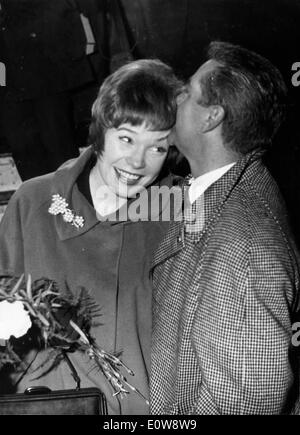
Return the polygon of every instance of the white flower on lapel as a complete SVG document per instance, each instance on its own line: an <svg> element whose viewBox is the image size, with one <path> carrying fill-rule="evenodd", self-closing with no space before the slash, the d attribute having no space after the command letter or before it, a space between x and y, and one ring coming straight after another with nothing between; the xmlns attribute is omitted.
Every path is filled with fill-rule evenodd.
<svg viewBox="0 0 300 435"><path fill-rule="evenodd" d="M48 210L50 214L55 215L62 214L63 219L66 223L70 223L77 228L80 228L84 226L84 219L82 216L76 215L75 214L72 210L68 208L68 204L66 200L58 194L54 194L52 197L52 201L51 205Z"/></svg>

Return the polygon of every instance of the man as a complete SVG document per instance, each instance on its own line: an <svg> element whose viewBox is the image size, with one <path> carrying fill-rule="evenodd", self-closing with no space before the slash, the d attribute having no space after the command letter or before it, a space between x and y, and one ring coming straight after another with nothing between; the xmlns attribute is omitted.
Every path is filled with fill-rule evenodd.
<svg viewBox="0 0 300 435"><path fill-rule="evenodd" d="M153 348L151 386L151 413L156 414L281 414L294 412L298 395L292 343L292 313L297 309L299 290L299 260L287 222L286 211L276 184L261 161L262 154L270 145L283 117L283 105L286 89L279 71L266 59L241 47L221 42L212 42L209 48L208 59L191 78L183 93L178 98L178 112L173 141L188 159L193 177L188 192L189 208L185 210L185 222L174 222L155 255L153 263L154 296L153 317Z"/></svg>

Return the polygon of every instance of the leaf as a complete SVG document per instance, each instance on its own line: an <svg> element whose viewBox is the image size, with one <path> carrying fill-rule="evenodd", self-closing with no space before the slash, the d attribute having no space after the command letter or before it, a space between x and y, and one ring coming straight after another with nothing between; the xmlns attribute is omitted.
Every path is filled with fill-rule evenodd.
<svg viewBox="0 0 300 435"><path fill-rule="evenodd" d="M36 314L36 315L39 319L44 325L44 326L49 327L50 325L48 321L41 313L37 311Z"/></svg>
<svg viewBox="0 0 300 435"><path fill-rule="evenodd" d="M13 288L10 293L11 296L13 296L19 289L22 283L24 278L24 274L22 274Z"/></svg>
<svg viewBox="0 0 300 435"><path fill-rule="evenodd" d="M80 329L71 319L69 323L73 328L80 336L84 343L88 345L90 344L88 339L81 329Z"/></svg>
<svg viewBox="0 0 300 435"><path fill-rule="evenodd" d="M20 295L26 300L28 299L26 291L24 289L20 289L19 291L19 295ZM21 298L16 298L19 299Z"/></svg>
<svg viewBox="0 0 300 435"><path fill-rule="evenodd" d="M28 297L31 301L32 299L32 289L31 291L32 281L31 276L29 273L26 287Z"/></svg>
<svg viewBox="0 0 300 435"><path fill-rule="evenodd" d="M22 301L24 305L32 316L35 317L36 317L36 313L35 312L31 306L30 303L29 303L26 301Z"/></svg>
<svg viewBox="0 0 300 435"><path fill-rule="evenodd" d="M0 290L0 295L1 295L6 299L9 297L5 291L1 289Z"/></svg>

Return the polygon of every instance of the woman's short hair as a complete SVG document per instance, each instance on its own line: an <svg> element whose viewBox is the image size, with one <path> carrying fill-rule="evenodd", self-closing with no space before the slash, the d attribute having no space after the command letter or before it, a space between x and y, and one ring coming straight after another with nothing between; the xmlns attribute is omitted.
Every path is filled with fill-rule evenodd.
<svg viewBox="0 0 300 435"><path fill-rule="evenodd" d="M105 79L99 91L97 98L92 107L92 118L90 126L88 143L93 146L98 155L102 153L104 145L104 134L107 129L112 128L117 128L124 123L129 123L133 125L140 125L145 124L150 129L156 131L161 131L170 129L175 124L177 104L176 99L181 87L181 82L176 77L171 67L159 60L155 59L143 59L131 62L121 67L116 71Z"/></svg>

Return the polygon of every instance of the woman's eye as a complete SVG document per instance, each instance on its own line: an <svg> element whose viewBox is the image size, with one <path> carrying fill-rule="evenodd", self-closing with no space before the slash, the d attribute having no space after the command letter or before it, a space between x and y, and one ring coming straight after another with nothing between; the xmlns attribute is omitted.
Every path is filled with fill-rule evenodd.
<svg viewBox="0 0 300 435"><path fill-rule="evenodd" d="M157 153L162 153L162 154L167 152L167 149L165 147L161 146L154 146L153 145L152 150Z"/></svg>
<svg viewBox="0 0 300 435"><path fill-rule="evenodd" d="M128 143L132 143L132 139L130 137L126 136L120 136L119 139L123 142Z"/></svg>

